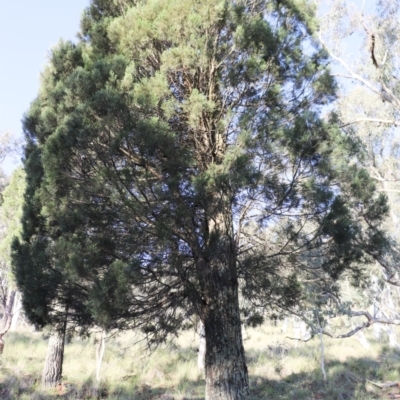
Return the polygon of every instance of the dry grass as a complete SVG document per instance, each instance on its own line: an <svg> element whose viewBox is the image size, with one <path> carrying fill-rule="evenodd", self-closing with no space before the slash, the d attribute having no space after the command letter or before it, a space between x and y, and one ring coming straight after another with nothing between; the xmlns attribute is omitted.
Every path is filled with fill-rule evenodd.
<svg viewBox="0 0 400 400"><path fill-rule="evenodd" d="M8 333L4 352L0 359L0 399L35 399L40 400L60 398L69 399L93 399L98 398L122 400L127 399L199 400L204 398L204 380L197 368L197 338L193 332L187 332L165 344L148 356L139 345L133 345L134 339L132 334L119 335L108 340L102 368L102 380L99 386L95 380L95 344L93 338L85 339L75 338L66 347L64 370L64 387L51 391L43 391L40 387L40 377L47 344L44 334L23 331ZM320 369L320 353L319 340L315 339L305 344L286 339L278 326L266 325L260 328L244 330L244 339L250 375L251 393L250 400L273 399L299 400L324 399L373 399L394 398L399 392L398 387L382 391L368 381L400 381L400 353L369 337L370 346L364 349L356 338L340 340L324 339L326 370L329 378L324 382Z"/></svg>

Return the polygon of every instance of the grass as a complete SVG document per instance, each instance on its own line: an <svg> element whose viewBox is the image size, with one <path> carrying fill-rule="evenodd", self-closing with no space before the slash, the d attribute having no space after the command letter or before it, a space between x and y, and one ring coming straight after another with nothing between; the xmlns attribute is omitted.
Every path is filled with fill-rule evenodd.
<svg viewBox="0 0 400 400"><path fill-rule="evenodd" d="M204 400L204 384L203 374L197 370L197 336L192 332L187 332L165 344L149 355L138 345L133 344L135 339L133 334L118 335L108 340L101 373L103 379L98 386L95 377L95 344L93 338L85 339L75 338L66 346L64 368L64 387L60 390L44 390L39 386L47 344L45 335L36 331L9 332L5 338L5 349L0 358L0 399L16 399L101 399L166 400ZM265 325L261 328L244 330L244 340L249 371L251 392L250 400L272 399L293 400L336 399L334 400L400 398L400 392L397 387L384 390L378 388L370 382L400 381L400 353L369 336L370 347L364 348L356 338L337 340L324 338L326 381L324 381L320 368L320 351L319 340L315 339L305 344L286 339L278 326Z"/></svg>

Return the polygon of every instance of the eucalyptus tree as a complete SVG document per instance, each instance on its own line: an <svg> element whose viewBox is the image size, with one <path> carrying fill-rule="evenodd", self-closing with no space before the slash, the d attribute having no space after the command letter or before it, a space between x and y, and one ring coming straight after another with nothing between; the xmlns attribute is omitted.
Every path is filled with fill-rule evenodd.
<svg viewBox="0 0 400 400"><path fill-rule="evenodd" d="M21 227L20 219L22 215L22 211L23 197L25 185L25 175L22 169L20 168L14 171L1 193L2 202L0 206L0 225L1 229L0 240L0 300L2 308L2 313L3 317L1 321L0 334L0 343L2 352L4 346L3 337L11 327L12 321L18 318L20 303L19 301L20 295L16 290L16 286L11 271L11 243L14 236L20 235ZM15 310L17 315L12 315Z"/></svg>
<svg viewBox="0 0 400 400"><path fill-rule="evenodd" d="M0 323L0 352L2 352L4 346L3 337L10 328L13 321L15 326L19 313L18 309L14 317L13 312L18 306L18 300L20 296L17 292L11 274L11 265L10 261L11 243L13 236L18 235L20 230L20 218L22 210L24 183L24 175L21 169L17 169L9 179L6 175L1 167L0 170L0 302L2 310L2 319ZM0 160L1 164L7 157L18 151L20 143L11 132L4 131L0 133Z"/></svg>
<svg viewBox="0 0 400 400"><path fill-rule="evenodd" d="M365 327L378 322L393 324L400 324L400 319L395 304L400 300L399 291L399 234L398 229L399 215L400 149L399 145L400 107L399 60L400 32L398 22L400 15L400 2L396 0L387 0L355 2L351 0L337 0L329 2L321 1L321 21L319 31L319 38L336 64L335 73L340 79L342 84L337 103L337 113L343 129L361 141L365 155L365 164L375 182L377 190L387 195L390 206L390 213L383 223L391 239L391 251L387 252L385 257L376 258L377 263L370 266L371 284L362 290L368 298L373 311L364 314L365 322L358 327Z"/></svg>
<svg viewBox="0 0 400 400"><path fill-rule="evenodd" d="M389 196L398 194L397 186L399 165L398 133L400 105L399 61L400 31L398 25L400 13L400 2L396 0L387 0L373 1L357 5L351 0L336 0L331 2L327 13L321 18L320 39L337 65L335 75L339 76L343 84L339 98L338 111L344 129L352 129L365 147L367 164L380 190L386 192ZM396 224L397 201L393 198L392 217Z"/></svg>
<svg viewBox="0 0 400 400"><path fill-rule="evenodd" d="M61 42L53 51L43 77L40 92L26 116L24 123L27 141L25 163L28 179L22 240L14 242L14 266L29 316L40 324L55 322L66 305L82 324L94 322L111 329L141 328L152 344L185 327L189 316L198 315L204 324L206 341L206 399L245 399L250 392L241 331L241 314L254 323L260 322L266 309L273 314L296 306L303 288L296 276L322 271L318 277L329 283L350 268L356 275L362 264L371 260L367 253L382 254L387 241L379 229L382 215L387 212L385 196L376 194L369 175L359 165L357 145L337 127L334 120L321 120L321 109L335 98L335 84L327 67L327 55L313 39L313 11L308 1L263 1L159 0L114 2L94 0L83 16L79 43Z"/></svg>

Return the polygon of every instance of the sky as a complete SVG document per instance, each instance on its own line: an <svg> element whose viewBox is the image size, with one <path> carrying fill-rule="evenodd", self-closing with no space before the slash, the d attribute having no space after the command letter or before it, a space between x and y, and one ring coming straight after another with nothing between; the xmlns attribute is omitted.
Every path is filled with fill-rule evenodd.
<svg viewBox="0 0 400 400"><path fill-rule="evenodd" d="M76 35L79 30L80 17L83 11L89 4L89 0L0 0L0 132L11 131L16 135L22 135L21 119L38 92L41 72L46 63L51 48L62 38L68 40L76 40ZM12 162L9 158L2 166L8 174L18 165L19 155Z"/></svg>
<svg viewBox="0 0 400 400"><path fill-rule="evenodd" d="M46 63L51 48L56 45L61 38L68 40L76 40L76 35L79 29L79 23L82 12L89 4L90 0L0 0L0 132L10 131L16 135L22 137L21 119L38 92L40 80L40 74ZM18 164L19 156L15 156L14 160L8 159L1 165L8 175ZM367 0L366 5L372 5L377 0ZM360 7L361 0L354 0ZM323 0L322 3L329 2L333 0Z"/></svg>

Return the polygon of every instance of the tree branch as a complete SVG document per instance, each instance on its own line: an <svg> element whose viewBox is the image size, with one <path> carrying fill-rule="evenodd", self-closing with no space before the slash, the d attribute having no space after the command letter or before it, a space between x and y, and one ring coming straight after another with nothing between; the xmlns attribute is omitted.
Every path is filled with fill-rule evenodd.
<svg viewBox="0 0 400 400"><path fill-rule="evenodd" d="M342 128L346 127L350 125L356 124L362 122L374 122L378 123L387 124L391 125L400 126L400 122L395 120L386 119L370 118L360 118L353 121L340 125L339 127Z"/></svg>
<svg viewBox="0 0 400 400"><path fill-rule="evenodd" d="M376 191L381 192L387 192L396 193L400 193L400 190L390 189L380 189Z"/></svg>
<svg viewBox="0 0 400 400"><path fill-rule="evenodd" d="M341 74L334 74L335 77L335 75L357 80L364 84L366 86L372 91L380 96L381 96L381 92L370 84L370 82L369 82L353 71L343 59L335 55L327 45L323 39L322 38L321 32L320 31L318 35L321 43L332 58L344 67L346 71L350 73L350 76L346 76Z"/></svg>

